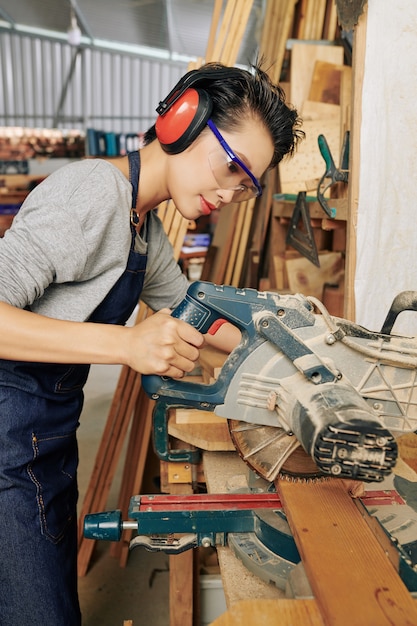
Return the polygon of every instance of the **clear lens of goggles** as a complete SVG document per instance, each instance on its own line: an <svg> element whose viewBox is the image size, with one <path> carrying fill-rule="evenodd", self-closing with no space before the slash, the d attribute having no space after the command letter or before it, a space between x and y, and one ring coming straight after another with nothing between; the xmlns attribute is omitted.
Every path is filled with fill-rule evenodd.
<svg viewBox="0 0 417 626"><path fill-rule="evenodd" d="M211 170L220 188L226 190L233 190L233 195L232 202L238 202L258 196L258 190L244 171L244 170L221 149L209 153L208 158Z"/></svg>

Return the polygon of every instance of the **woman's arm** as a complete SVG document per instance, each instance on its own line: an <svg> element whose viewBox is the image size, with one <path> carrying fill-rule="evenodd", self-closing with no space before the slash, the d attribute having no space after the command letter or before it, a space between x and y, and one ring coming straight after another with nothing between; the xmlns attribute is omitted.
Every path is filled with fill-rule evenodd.
<svg viewBox="0 0 417 626"><path fill-rule="evenodd" d="M19 309L0 301L0 325L3 330L0 345L0 358L38 362L85 364L95 363L104 364L126 364L142 374L155 374L178 378L193 369L199 355L199 349L204 342L204 338L198 331L188 324L171 316L169 310L163 310L151 316L139 324L130 327L84 322L76 322L57 320Z"/></svg>

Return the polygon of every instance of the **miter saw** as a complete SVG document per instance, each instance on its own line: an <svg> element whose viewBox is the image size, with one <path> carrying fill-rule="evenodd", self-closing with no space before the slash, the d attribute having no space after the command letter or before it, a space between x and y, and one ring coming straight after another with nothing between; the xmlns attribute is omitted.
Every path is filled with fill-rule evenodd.
<svg viewBox="0 0 417 626"><path fill-rule="evenodd" d="M281 473L304 477L331 476L378 483L391 473L397 458L396 436L417 430L417 339L392 335L391 330L397 316L404 309L417 309L417 293L405 292L396 298L384 324L384 332L373 332L349 321L331 316L317 299L297 295L288 295L196 282L190 286L186 298L173 313L205 334L219 318L225 319L241 329L243 339L225 362L216 381L211 386L153 376L145 376L142 383L146 392L157 401L154 417L154 436L160 456L166 460L194 460L186 451L169 450L167 428L169 408L188 407L212 411L227 419L232 440L241 457L263 478L272 481Z"/></svg>
<svg viewBox="0 0 417 626"><path fill-rule="evenodd" d="M380 332L373 332L347 320L331 316L317 299L300 295L288 295L196 282L190 286L186 298L173 313L206 334L220 318L229 321L242 331L242 341L226 360L216 381L209 385L154 376L143 376L143 388L156 402L154 413L154 444L162 460L198 462L198 451L170 449L168 433L168 416L171 408L188 407L214 412L227 420L232 441L242 459L266 485L260 494L249 489L243 500L237 493L223 496L132 496L128 522L122 522L120 511L88 515L84 521L85 535L90 538L118 540L125 528L136 529L139 535L131 541L131 548L141 544L149 549L176 553L197 545L231 545L237 552L250 554L254 540L268 550L262 564L274 557L272 568L280 585L300 559L277 497L273 483L279 475L294 480L320 480L332 477L382 484L383 490L365 493L363 505L381 519L381 524L398 545L402 575L411 591L417 591L417 571L415 566L417 551L417 517L414 504L411 509L397 492L392 472L397 460L397 436L417 430L417 339L390 334L397 316L404 310L417 310L417 292L404 292L395 299ZM258 561L262 546L257 544L254 552ZM182 533L181 538L174 538L172 533ZM394 528L388 527L394 518Z"/></svg>

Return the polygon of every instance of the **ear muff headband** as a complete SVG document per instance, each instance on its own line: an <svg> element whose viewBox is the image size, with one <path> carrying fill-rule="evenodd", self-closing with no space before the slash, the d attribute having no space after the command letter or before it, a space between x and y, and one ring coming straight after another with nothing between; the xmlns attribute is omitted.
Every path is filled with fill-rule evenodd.
<svg viewBox="0 0 417 626"><path fill-rule="evenodd" d="M156 110L159 115L155 125L156 135L164 151L170 154L176 154L185 150L197 137L204 128L211 114L213 106L211 99L207 91L192 87L197 83L222 79L230 78L233 73L233 67L210 70L191 70L181 79L164 100L160 102ZM236 69L236 77L241 73Z"/></svg>

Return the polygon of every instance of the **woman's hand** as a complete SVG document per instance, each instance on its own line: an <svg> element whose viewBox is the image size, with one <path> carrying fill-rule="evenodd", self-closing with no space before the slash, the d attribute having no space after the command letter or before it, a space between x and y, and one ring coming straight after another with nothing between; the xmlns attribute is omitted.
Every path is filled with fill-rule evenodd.
<svg viewBox="0 0 417 626"><path fill-rule="evenodd" d="M186 372L192 371L199 356L199 349L204 343L203 335L190 325L171 316L169 309L163 310L132 327L84 322L72 322L53 319L13 307L0 301L0 326L8 331L3 333L0 345L0 358L37 362L80 364L115 364L128 365L140 373L162 375L175 378L182 378Z"/></svg>
<svg viewBox="0 0 417 626"><path fill-rule="evenodd" d="M128 365L137 371L144 374L154 374L177 378L182 378L184 374L193 370L199 357L199 349L204 343L204 336L190 325L182 320L172 317L168 309L164 309L152 315L141 323L129 328L130 334Z"/></svg>

